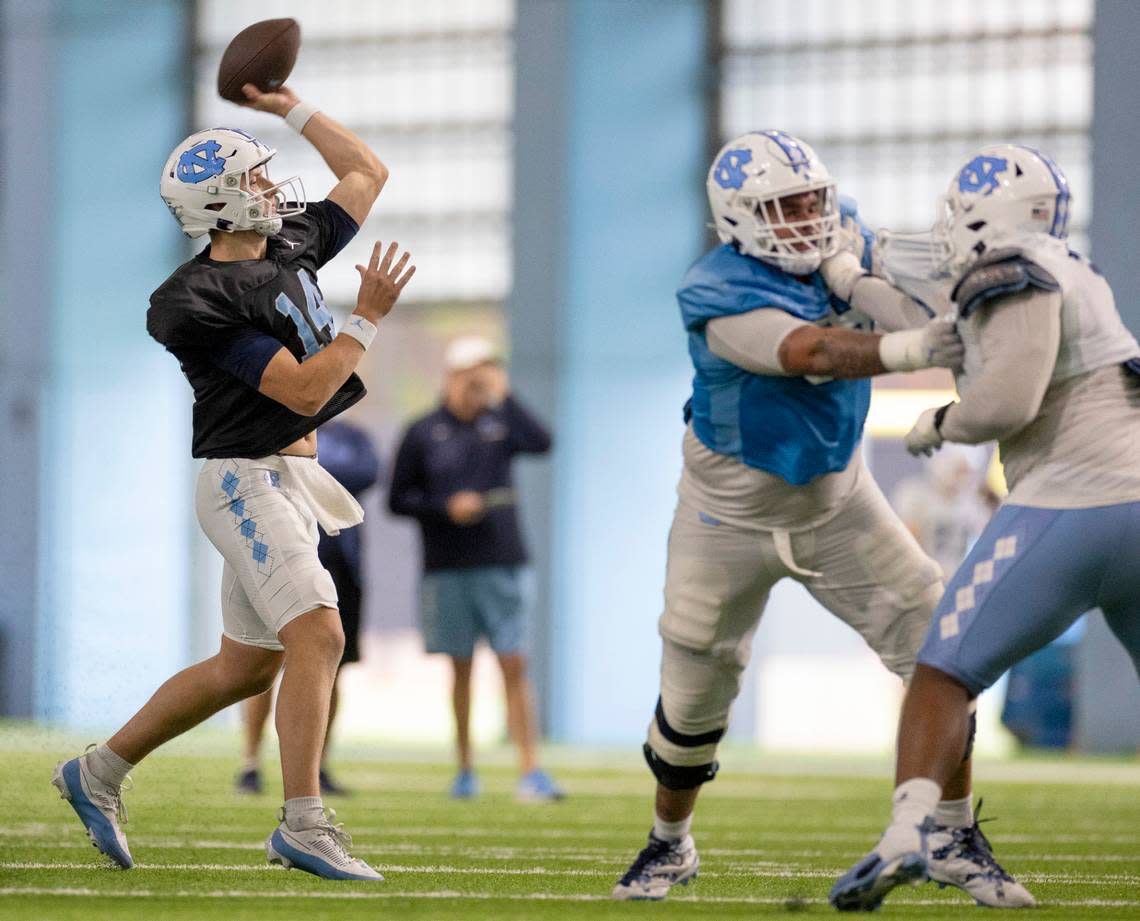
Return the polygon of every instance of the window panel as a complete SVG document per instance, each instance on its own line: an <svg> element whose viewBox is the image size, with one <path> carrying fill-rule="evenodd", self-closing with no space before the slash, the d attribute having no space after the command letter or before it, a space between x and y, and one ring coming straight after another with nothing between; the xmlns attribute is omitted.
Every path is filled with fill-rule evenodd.
<svg viewBox="0 0 1140 921"><path fill-rule="evenodd" d="M929 227L936 199L964 156L984 144L1009 141L1039 147L1054 157L1067 172L1074 191L1073 238L1083 240L1091 198L1088 153L1092 103L1092 0L957 0L870 0L840 4L800 0L724 0L721 82L721 140L757 128L780 128L801 135L816 148L840 181L841 190L862 200L872 222L904 231Z"/></svg>

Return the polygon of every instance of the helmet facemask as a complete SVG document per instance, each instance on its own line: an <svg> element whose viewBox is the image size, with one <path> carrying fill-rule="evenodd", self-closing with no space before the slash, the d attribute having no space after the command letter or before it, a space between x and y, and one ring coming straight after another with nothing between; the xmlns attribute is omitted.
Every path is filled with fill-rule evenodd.
<svg viewBox="0 0 1140 921"><path fill-rule="evenodd" d="M238 212L234 219L222 219L231 226L220 226L215 229L227 232L251 229L262 236L272 236L281 230L282 218L303 213L306 207L306 197L300 176L294 176L277 183L270 183L266 163L262 162L243 171L223 174L217 195L237 195L236 207L228 206L225 200L206 206L207 210L229 213Z"/></svg>
<svg viewBox="0 0 1140 921"><path fill-rule="evenodd" d="M743 196L738 200L741 207L752 212L754 223L753 230L754 248L748 248L748 253L793 275L807 275L817 270L823 259L837 253L840 247L839 234L840 218L835 183L828 182L816 188L762 200L753 199ZM818 200L818 214L802 217L795 213L788 215L790 200L799 199L808 194L815 194Z"/></svg>

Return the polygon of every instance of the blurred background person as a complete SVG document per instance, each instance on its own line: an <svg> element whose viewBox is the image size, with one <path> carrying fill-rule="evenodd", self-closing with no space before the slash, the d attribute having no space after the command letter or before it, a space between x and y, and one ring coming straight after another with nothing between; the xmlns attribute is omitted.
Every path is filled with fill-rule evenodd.
<svg viewBox="0 0 1140 921"><path fill-rule="evenodd" d="M344 650L333 686L319 775L321 794L344 795L349 792L332 778L327 765L332 730L338 707L340 669L346 664L360 661L359 641L363 584L361 577L361 526L341 530L337 536L331 537L321 530L318 551L320 561L332 577L337 593L339 611L345 638ZM363 429L346 421L336 420L323 425L317 432L317 450L320 464L357 499L380 479L381 467L370 437ZM260 754L265 725L271 712L273 688L242 702L243 745L243 763L237 779L238 793L261 794Z"/></svg>
<svg viewBox="0 0 1140 921"><path fill-rule="evenodd" d="M989 451L986 447L967 445L948 445L925 464L921 472L901 480L892 494L892 505L925 552L940 564L945 579L953 574L995 510L999 500L987 484L986 475Z"/></svg>
<svg viewBox="0 0 1140 921"><path fill-rule="evenodd" d="M520 773L515 795L524 800L557 800L564 794L538 763L536 717L525 652L525 593L523 568L528 560L519 525L511 473L512 458L519 453L545 454L551 447L549 431L510 394L507 374L491 341L473 335L451 341L444 358L445 376L441 406L409 425L396 454L389 496L391 512L417 519L422 535L421 625L427 652L448 654L453 668L453 704L458 771L449 794L455 799L476 797L480 786L473 765L469 729L472 664L476 641L483 636L495 653L503 673L509 734L518 748Z"/></svg>

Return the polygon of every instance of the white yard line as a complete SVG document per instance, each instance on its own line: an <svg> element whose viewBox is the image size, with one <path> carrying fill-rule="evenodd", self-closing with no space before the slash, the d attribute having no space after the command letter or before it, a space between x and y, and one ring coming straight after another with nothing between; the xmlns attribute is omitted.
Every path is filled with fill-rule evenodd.
<svg viewBox="0 0 1140 921"><path fill-rule="evenodd" d="M615 875L613 868L605 867L593 870L565 869L540 866L502 868L498 867L465 867L445 865L414 865L392 864L372 861L373 867L382 873L405 874L476 876L609 877ZM742 864L720 871L703 871L702 878L725 879L746 876L767 879L833 879L842 874L844 868L809 868L794 864L770 865ZM1025 873L1018 874L1024 882L1096 885L1140 885L1140 875L1129 874ZM139 870L161 871L166 870L188 871L263 872L276 869L266 864L213 864L203 863L141 864L136 865ZM85 870L100 869L102 865L98 863L0 862L0 870Z"/></svg>
<svg viewBox="0 0 1140 921"><path fill-rule="evenodd" d="M363 900L404 899L436 899L500 901L609 902L609 896L600 894L559 894L539 893L517 894L469 893L444 890L440 891L382 891L306 892L292 891L281 894L280 898L295 899ZM181 890L168 892L134 889L115 892L91 888L12 887L0 887L0 895L26 895L92 898L151 898L206 899L245 898L263 900L276 897L264 891L226 890L201 891ZM1053 900L1039 903L1042 907L1055 906L1069 908L1132 908L1140 906L1140 901L1095 899L1080 900ZM694 897L682 900L687 902L723 904L786 905L791 899L776 897ZM894 898L891 904L913 906L934 906L975 911L973 902L953 902L942 900ZM796 899L796 903L809 905L825 905L824 899Z"/></svg>

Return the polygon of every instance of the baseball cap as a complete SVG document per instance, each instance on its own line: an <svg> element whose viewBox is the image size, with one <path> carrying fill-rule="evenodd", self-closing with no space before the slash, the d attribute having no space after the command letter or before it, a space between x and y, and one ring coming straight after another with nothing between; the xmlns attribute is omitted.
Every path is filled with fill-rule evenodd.
<svg viewBox="0 0 1140 921"><path fill-rule="evenodd" d="M450 371L463 371L488 362L495 362L499 360L498 349L487 339L480 336L465 336L453 340L448 344L444 357L444 367Z"/></svg>

